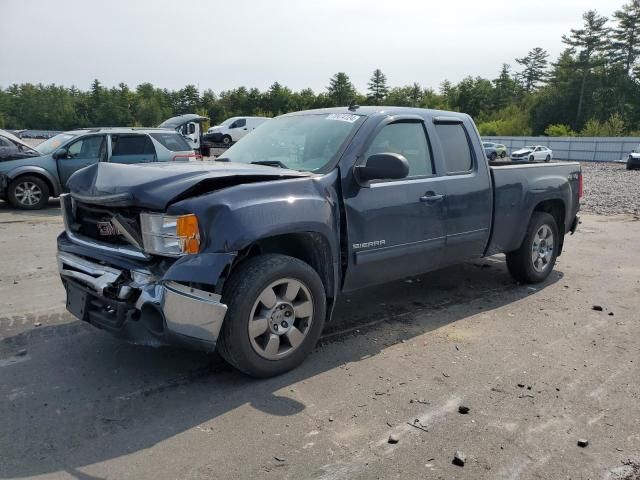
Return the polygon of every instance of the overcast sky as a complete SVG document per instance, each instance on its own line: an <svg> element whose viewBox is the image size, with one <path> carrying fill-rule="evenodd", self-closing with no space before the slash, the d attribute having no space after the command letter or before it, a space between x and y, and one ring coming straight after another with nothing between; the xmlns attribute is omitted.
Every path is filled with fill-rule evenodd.
<svg viewBox="0 0 640 480"><path fill-rule="evenodd" d="M592 8L609 17L625 0L215 0L0 0L0 86L26 82L54 83L87 89L94 77L110 87L124 81L132 88L145 81L174 90L190 83L217 91L242 85L266 89L275 80L296 90L308 87L321 92L334 72L345 71L363 93L372 71L381 67L392 87L416 82L436 89L445 78L455 82L468 75L495 78L503 62L515 65L514 58L524 56L531 48L539 46L549 51L553 60L562 51L561 35L580 25L583 11Z"/></svg>

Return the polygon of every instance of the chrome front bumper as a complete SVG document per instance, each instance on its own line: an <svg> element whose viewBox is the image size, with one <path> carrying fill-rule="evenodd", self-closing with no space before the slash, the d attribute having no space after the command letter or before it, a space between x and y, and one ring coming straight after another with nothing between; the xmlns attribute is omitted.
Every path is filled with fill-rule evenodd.
<svg viewBox="0 0 640 480"><path fill-rule="evenodd" d="M174 343L169 340L176 336L187 342L191 338L201 343L215 345L228 307L222 303L219 295L172 281L161 282L148 270L134 270L128 271L102 265L70 253L59 251L57 255L59 273L67 288L67 307L74 315L103 328L108 314L119 315L119 318L113 317L114 322L105 327L110 330L128 329L128 324L139 323L159 343ZM128 330L141 331L138 326ZM73 302L85 303L83 305L72 305Z"/></svg>

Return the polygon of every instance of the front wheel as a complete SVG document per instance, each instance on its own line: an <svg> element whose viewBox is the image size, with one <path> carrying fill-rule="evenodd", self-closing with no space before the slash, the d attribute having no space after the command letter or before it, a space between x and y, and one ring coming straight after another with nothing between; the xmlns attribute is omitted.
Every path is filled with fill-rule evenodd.
<svg viewBox="0 0 640 480"><path fill-rule="evenodd" d="M224 359L239 370L249 375L262 378L278 375L297 367L312 351L323 329L326 309L326 298L323 283L314 269L306 263L293 257L277 254L267 254L248 259L234 271L224 287L223 301L229 307L218 342L218 351Z"/></svg>
<svg viewBox="0 0 640 480"><path fill-rule="evenodd" d="M549 155L547 155L545 159L545 162L550 162L551 160L551 156Z"/></svg>
<svg viewBox="0 0 640 480"><path fill-rule="evenodd" d="M49 188L46 182L37 176L21 176L9 184L8 191L8 199L12 206L20 209L31 210L40 209L44 208L48 201L50 193Z"/></svg>
<svg viewBox="0 0 640 480"><path fill-rule="evenodd" d="M222 141L223 144L227 146L228 146L231 144L232 140L231 136L227 135L224 135Z"/></svg>
<svg viewBox="0 0 640 480"><path fill-rule="evenodd" d="M510 273L516 280L522 283L538 283L544 281L552 271L556 260L560 241L557 224L553 216L545 212L533 212L524 240L518 250L506 254L507 266Z"/></svg>
<svg viewBox="0 0 640 480"><path fill-rule="evenodd" d="M532 162L535 160L533 155L530 155L529 157L529 161Z"/></svg>

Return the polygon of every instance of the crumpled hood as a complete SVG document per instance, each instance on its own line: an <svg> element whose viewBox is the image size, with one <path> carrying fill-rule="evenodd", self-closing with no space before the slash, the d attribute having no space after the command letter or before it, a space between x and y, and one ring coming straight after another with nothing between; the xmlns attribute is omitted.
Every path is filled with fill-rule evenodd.
<svg viewBox="0 0 640 480"><path fill-rule="evenodd" d="M528 154L532 152L534 150L530 149L523 148L518 150L512 152L512 156L514 154L522 155L520 154Z"/></svg>
<svg viewBox="0 0 640 480"><path fill-rule="evenodd" d="M72 197L87 203L114 206L134 206L163 212L169 204L185 198L241 184L311 176L309 172L302 172L274 167L239 163L203 161L205 162L162 162L132 165L109 163L98 163L80 170L71 176L67 184Z"/></svg>

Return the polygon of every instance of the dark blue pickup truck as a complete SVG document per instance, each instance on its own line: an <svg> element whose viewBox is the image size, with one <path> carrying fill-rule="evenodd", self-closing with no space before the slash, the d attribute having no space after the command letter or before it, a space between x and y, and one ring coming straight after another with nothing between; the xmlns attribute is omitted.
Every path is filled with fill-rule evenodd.
<svg viewBox="0 0 640 480"><path fill-rule="evenodd" d="M61 197L66 229L58 238L58 265L67 294L67 307L76 317L136 343L155 345L175 344L207 350L217 348L225 359L242 371L255 376L273 376L297 366L312 350L342 293L498 253L506 253L508 268L517 281L533 283L545 280L562 251L565 235L576 230L583 181L579 164L563 162L518 164L488 162L473 120L466 114L409 108L353 107L290 113L263 124L213 163L122 165L99 163L74 173L68 184L70 193Z"/></svg>

